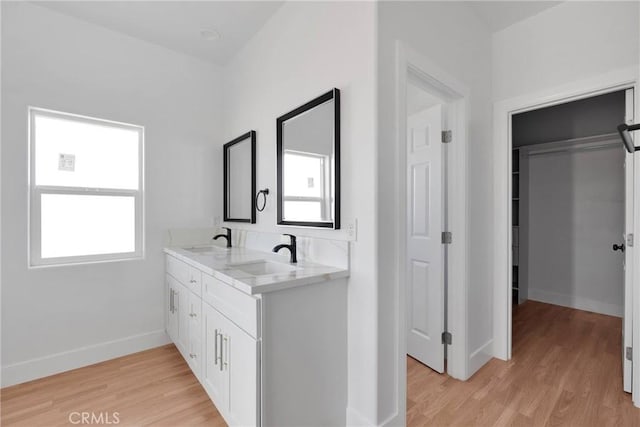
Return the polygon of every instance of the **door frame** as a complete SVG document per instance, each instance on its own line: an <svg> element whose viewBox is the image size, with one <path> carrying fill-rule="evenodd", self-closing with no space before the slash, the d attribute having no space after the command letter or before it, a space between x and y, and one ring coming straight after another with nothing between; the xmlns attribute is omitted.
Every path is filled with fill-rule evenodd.
<svg viewBox="0 0 640 427"><path fill-rule="evenodd" d="M402 42L396 41L396 67L395 71L396 131L395 145L398 199L396 232L398 252L396 262L396 300L398 316L396 320L397 338L396 342L399 416L406 416L406 363L407 351L406 328L406 290L405 275L407 217L406 212L407 201L406 194L406 92L409 73L418 78L424 89L444 101L446 105L446 122L453 135L452 141L444 147L446 153L443 165L445 188L447 195L448 207L443 212L448 231L453 233L453 242L447 246L447 261L444 271L447 278L447 288L445 324L453 336L452 344L447 347L447 373L454 378L465 380L469 377L469 361L467 356L468 219L467 192L467 115L470 93L467 87L419 53Z"/></svg>
<svg viewBox="0 0 640 427"><path fill-rule="evenodd" d="M634 118L637 123L640 118L638 110L638 68L634 66L617 70L587 79L500 101L494 103L494 223L494 308L493 312L494 336L494 357L508 361L512 356L512 299L511 293L512 260L511 243L512 238L511 199L512 142L511 127L511 118L513 114L529 111L625 89L634 88L636 96ZM634 278L632 289L633 324L632 333L635 342L640 342L639 316L640 300L638 296L638 280ZM640 369L633 371L634 394L634 404L640 407ZM633 270L640 265L638 258L639 251L633 251L638 253L634 255L635 262L630 266ZM635 366L639 366L640 352L634 351L633 357ZM638 175L638 162L635 162L636 180ZM635 185L635 194L638 195L640 185ZM640 213L635 209L636 225ZM637 206L639 198L633 197Z"/></svg>

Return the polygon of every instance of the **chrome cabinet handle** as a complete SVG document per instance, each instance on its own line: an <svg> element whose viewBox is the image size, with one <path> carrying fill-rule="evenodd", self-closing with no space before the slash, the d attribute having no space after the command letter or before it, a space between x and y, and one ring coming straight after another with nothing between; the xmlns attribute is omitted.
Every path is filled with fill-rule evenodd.
<svg viewBox="0 0 640 427"><path fill-rule="evenodd" d="M220 355L219 357L220 363L219 368L220 366L220 371L223 371L223 335L221 331L219 334L220 340L219 351Z"/></svg>
<svg viewBox="0 0 640 427"><path fill-rule="evenodd" d="M195 313L190 313L189 316L193 318L193 317L197 317L197 314Z"/></svg>
<svg viewBox="0 0 640 427"><path fill-rule="evenodd" d="M192 280L191 278L190 283L197 283L197 281L193 279Z"/></svg>
<svg viewBox="0 0 640 427"><path fill-rule="evenodd" d="M192 353L190 353L189 356L190 358L194 359L196 358L196 354Z"/></svg>
<svg viewBox="0 0 640 427"><path fill-rule="evenodd" d="M223 346L222 351L223 349L223 352L226 347L227 356L225 359L224 354L221 350L221 357L223 362L222 365L226 368L224 369L228 369L228 338L229 337L225 336L223 338Z"/></svg>
<svg viewBox="0 0 640 427"><path fill-rule="evenodd" d="M173 289L170 289L170 293L169 308L170 313L173 313L173 301L174 293Z"/></svg>
<svg viewBox="0 0 640 427"><path fill-rule="evenodd" d="M217 365L218 363L218 337L219 333L217 329L215 329L215 341L214 348L215 354L214 361L214 365Z"/></svg>

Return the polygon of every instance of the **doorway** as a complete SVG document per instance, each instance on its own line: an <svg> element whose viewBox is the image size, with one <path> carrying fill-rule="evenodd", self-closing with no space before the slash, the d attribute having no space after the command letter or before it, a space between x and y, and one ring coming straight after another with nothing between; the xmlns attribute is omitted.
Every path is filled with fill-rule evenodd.
<svg viewBox="0 0 640 427"><path fill-rule="evenodd" d="M445 372L456 379L467 380L469 370L469 358L467 352L467 317L466 304L468 279L467 256L467 110L469 90L454 78L433 64L419 53L398 42L397 49L396 99L397 117L396 127L397 219L396 232L398 249L397 264L397 358L398 395L401 403L406 401L407 353L414 353L409 348L408 340L413 329L413 339L425 346L421 358L437 372ZM442 243L442 232L451 232L452 244ZM451 344L444 344L442 340L445 331L453 336ZM407 301L421 299L413 307L422 309L413 312ZM450 142L442 143L443 131L452 131L445 135ZM413 182L420 183L421 191L417 185L412 187ZM419 255L411 259L410 252ZM425 286L417 288L418 282Z"/></svg>
<svg viewBox="0 0 640 427"><path fill-rule="evenodd" d="M446 330L446 280L445 276L446 250L441 234L446 230L446 151L444 144L446 133L446 104L442 99L427 91L414 73L409 73L407 84L406 174L406 256L404 263L406 282L407 336L407 354L437 372L444 373L446 343L441 336Z"/></svg>
<svg viewBox="0 0 640 427"><path fill-rule="evenodd" d="M531 303L535 301L605 315L591 317L588 324L601 323L614 325L610 333L618 337L624 315L625 183L625 151L616 132L616 126L633 115L632 109L626 112L627 99L633 100L633 89L616 91L552 106L515 114L511 116L512 153L512 217L512 295L514 348L528 338L526 331L532 336L544 336L543 319L552 319L541 315L537 321L525 314L534 309L541 313L553 312L552 308ZM575 321L574 335L580 333L582 315L568 317ZM625 391L630 392L631 370L627 369L624 376ZM541 329L536 329L524 322L527 317ZM581 342L587 347L591 338L587 333ZM613 341L612 348L621 347L619 342ZM617 363L627 365L625 357ZM616 317L613 323L606 316Z"/></svg>
<svg viewBox="0 0 640 427"><path fill-rule="evenodd" d="M620 91L635 88L636 73L631 69L624 69L588 80L576 82L561 88L547 90L538 94L524 96L499 102L495 105L496 161L495 187L496 195L496 226L494 314L494 356L506 360L511 359L512 343L513 270L513 193L512 185L513 137L512 118L518 114ZM623 340L619 357L624 368L624 388L631 391L631 352L625 349L631 346L632 333L631 328L634 302L631 297L633 256L633 247L628 244L623 257L625 267L623 277L624 282L623 323ZM618 245L632 238L633 230L634 171L633 162L633 155L624 155L624 233L617 236ZM625 97L625 122L630 123L634 122L634 100L632 95ZM612 242L607 242L608 250L612 250ZM591 141L602 146L604 141Z"/></svg>

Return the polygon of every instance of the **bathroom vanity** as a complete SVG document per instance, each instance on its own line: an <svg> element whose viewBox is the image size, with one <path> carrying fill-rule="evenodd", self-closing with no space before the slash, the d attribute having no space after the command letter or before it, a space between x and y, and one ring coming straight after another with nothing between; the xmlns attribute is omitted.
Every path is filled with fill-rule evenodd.
<svg viewBox="0 0 640 427"><path fill-rule="evenodd" d="M217 408L229 425L257 426L345 425L347 390L347 270L305 262L290 264L277 255L241 248L203 247L166 249L166 330Z"/></svg>

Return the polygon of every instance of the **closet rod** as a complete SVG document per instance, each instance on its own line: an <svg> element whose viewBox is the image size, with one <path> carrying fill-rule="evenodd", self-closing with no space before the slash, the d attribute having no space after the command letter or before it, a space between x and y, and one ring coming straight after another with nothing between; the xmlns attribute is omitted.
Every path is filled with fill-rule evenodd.
<svg viewBox="0 0 640 427"><path fill-rule="evenodd" d="M563 140L534 145L519 147L528 157L547 154L584 151L610 148L619 143L617 134L613 133L603 135Z"/></svg>

